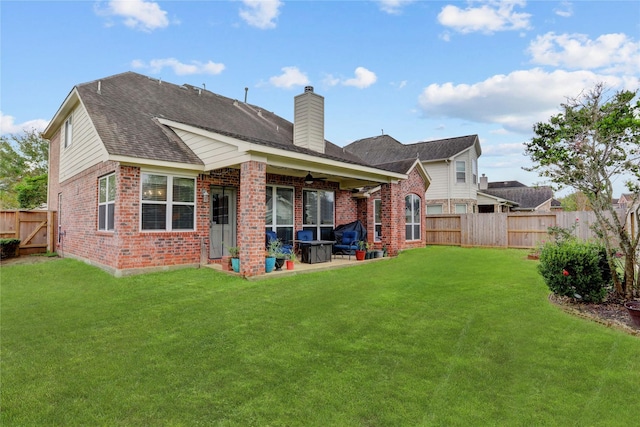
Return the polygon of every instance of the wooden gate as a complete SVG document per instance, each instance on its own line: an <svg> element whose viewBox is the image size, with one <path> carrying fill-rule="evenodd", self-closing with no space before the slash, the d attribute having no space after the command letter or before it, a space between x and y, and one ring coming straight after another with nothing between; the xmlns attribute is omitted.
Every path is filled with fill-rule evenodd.
<svg viewBox="0 0 640 427"><path fill-rule="evenodd" d="M50 211L35 210L33 211L12 210L10 211L0 211L0 238L11 238L20 239L19 254L26 255L37 253L53 252L55 249L55 239L57 231L55 226L56 222L56 212Z"/></svg>

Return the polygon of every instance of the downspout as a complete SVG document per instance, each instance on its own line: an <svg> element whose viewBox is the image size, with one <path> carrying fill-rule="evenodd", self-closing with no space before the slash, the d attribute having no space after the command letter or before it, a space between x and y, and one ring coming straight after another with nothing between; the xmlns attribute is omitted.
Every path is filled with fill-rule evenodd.
<svg viewBox="0 0 640 427"><path fill-rule="evenodd" d="M451 196L450 191L451 177L451 173L449 171L447 182L447 213L451 214L450 203ZM445 161L447 166L447 170L450 170L450 167L451 159L446 159Z"/></svg>

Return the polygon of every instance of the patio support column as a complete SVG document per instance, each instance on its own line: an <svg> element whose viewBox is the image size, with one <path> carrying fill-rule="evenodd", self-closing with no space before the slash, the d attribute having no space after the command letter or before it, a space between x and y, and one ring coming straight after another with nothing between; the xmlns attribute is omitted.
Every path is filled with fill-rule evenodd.
<svg viewBox="0 0 640 427"><path fill-rule="evenodd" d="M238 200L238 212L237 243L240 249L240 273L245 276L253 276L265 273L265 216L266 210L265 206L266 190L266 163L252 160L241 164Z"/></svg>
<svg viewBox="0 0 640 427"><path fill-rule="evenodd" d="M399 206L398 198L400 194L400 188L398 184L389 183L381 185L381 195L382 245L387 247L388 256L396 256L400 247L400 238L404 238L404 226L405 222L404 213L404 200L402 200L402 206Z"/></svg>

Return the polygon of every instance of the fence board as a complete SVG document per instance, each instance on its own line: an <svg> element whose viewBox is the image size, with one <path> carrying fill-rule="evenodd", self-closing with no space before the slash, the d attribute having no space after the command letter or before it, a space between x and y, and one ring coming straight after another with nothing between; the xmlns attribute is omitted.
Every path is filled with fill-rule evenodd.
<svg viewBox="0 0 640 427"><path fill-rule="evenodd" d="M21 240L19 250L20 254L44 253L48 250L53 252L55 237L55 212L45 211L0 211L0 238L15 238Z"/></svg>
<svg viewBox="0 0 640 427"><path fill-rule="evenodd" d="M471 246L515 248L534 248L549 239L548 228L554 226L570 229L574 228L574 235L583 240L596 237L590 227L596 222L595 213L586 211L578 212L510 213L499 213L426 215L426 244L431 245L448 245Z"/></svg>

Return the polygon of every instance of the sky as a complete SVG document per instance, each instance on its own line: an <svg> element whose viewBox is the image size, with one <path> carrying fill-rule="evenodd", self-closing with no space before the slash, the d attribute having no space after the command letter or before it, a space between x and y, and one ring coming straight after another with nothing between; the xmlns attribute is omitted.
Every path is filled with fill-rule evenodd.
<svg viewBox="0 0 640 427"><path fill-rule="evenodd" d="M640 1L618 1L422 1L416 0L332 1L237 0L233 1L160 1L140 0L110 1L78 0L60 1L0 0L0 135L19 134L27 129L43 130L74 86L130 70L179 85L186 83L235 99L246 101L293 121L293 98L310 85L325 98L325 138L339 146L384 133L405 144L475 134L479 136L482 150L478 170L492 181L517 180L527 185L546 184L537 174L522 169L531 165L522 145L533 138L533 125L558 113L560 105L603 82L611 92L640 88ZM623 178L613 183L621 193Z"/></svg>

